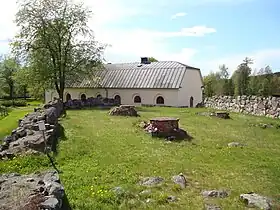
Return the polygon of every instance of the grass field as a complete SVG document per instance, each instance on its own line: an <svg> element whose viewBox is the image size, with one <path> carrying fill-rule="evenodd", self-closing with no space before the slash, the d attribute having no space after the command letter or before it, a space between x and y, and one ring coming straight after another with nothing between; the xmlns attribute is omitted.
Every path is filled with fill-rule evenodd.
<svg viewBox="0 0 280 210"><path fill-rule="evenodd" d="M5 117L1 117L0 120L0 139L1 139L6 135L10 134L12 130L16 128L18 124L18 119L20 119L30 112L33 111L34 107L36 107L35 105L31 105L29 106L17 108L8 108L9 112L9 115Z"/></svg>
<svg viewBox="0 0 280 210"><path fill-rule="evenodd" d="M65 130L66 139L59 143L59 152L56 157L57 168L62 171L60 175L70 203L74 209L84 210L101 209L152 209L203 209L205 201L200 194L202 190L221 189L226 189L230 191L230 197L222 199L213 199L206 202L216 203L224 209L245 209L244 204L239 199L239 194L253 191L279 200L280 190L280 130L275 128L262 129L250 125L260 123L280 123L279 121L265 118L233 114L231 120L225 120L195 115L200 109L154 108L142 108L140 112L141 118L108 116L106 111L90 110L68 111L67 117L61 120ZM187 131L194 138L191 142L167 143L163 140L152 138L141 130L137 125L141 120L146 120L156 116L172 116L180 118L180 126ZM46 157L42 156L20 158L10 161L0 162L0 173L11 172L29 173L51 167ZM144 204L145 198L139 198L135 196L144 189L137 184L141 178L147 176L162 176L166 182L160 187L153 188L151 196L155 203ZM171 177L181 172L185 174L190 183L186 189L180 190L172 184ZM19 112L12 112L6 122L0 120L0 137L8 131L1 126L12 125L9 129L13 129L17 122L12 116L20 115ZM130 192L121 197L117 197L109 190L117 185ZM234 141L248 144L243 148L228 148L227 144ZM168 195L176 196L181 200L171 204L163 202Z"/></svg>

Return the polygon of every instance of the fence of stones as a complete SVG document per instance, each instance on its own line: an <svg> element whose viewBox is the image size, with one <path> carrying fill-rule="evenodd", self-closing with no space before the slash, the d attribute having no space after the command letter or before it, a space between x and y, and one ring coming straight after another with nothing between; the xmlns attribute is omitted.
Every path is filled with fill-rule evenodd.
<svg viewBox="0 0 280 210"><path fill-rule="evenodd" d="M45 134L47 144L51 146L58 136L58 130L59 128L58 119L63 112L63 103L59 100L55 100L47 104L42 108L35 108L34 111L28 114L22 119L18 119L18 127L13 130L10 134L3 139L3 143L0 146L0 159L9 159L13 157L18 154L31 153L44 152L45 148L45 141L42 132L39 131L39 121L45 122L46 131Z"/></svg>
<svg viewBox="0 0 280 210"><path fill-rule="evenodd" d="M65 108L68 109L78 109L94 107L100 106L103 107L111 107L116 106L120 104L118 100L111 98L95 98L91 97L83 100L78 99L74 99L68 100L68 101L64 103Z"/></svg>
<svg viewBox="0 0 280 210"><path fill-rule="evenodd" d="M220 110L226 110L239 113L250 114L258 116L264 116L274 118L279 118L280 120L280 98L276 97L263 97L255 96L249 95L251 96L236 96L238 97L230 96L216 96L205 98L205 99L204 103L206 107L212 108Z"/></svg>

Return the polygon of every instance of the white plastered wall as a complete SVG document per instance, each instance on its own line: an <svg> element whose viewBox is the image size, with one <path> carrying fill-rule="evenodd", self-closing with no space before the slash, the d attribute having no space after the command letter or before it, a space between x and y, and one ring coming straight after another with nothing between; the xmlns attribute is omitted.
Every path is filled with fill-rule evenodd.
<svg viewBox="0 0 280 210"><path fill-rule="evenodd" d="M203 85L201 75L199 70L197 70L187 69L184 76L183 81L181 85L182 86L179 90L178 92L179 106L186 106L190 107L190 101L191 95L193 98L193 106L195 107L198 103L202 102L202 93L201 86Z"/></svg>
<svg viewBox="0 0 280 210"><path fill-rule="evenodd" d="M176 89L107 89L108 91L108 98L114 98L116 94L117 96L118 94L121 98L121 103L124 104L130 104L139 105L143 104L148 105L155 105L156 103L156 98L161 95L164 99L164 105L169 106L180 106L178 102L179 102L178 97L178 90ZM67 93L69 93L70 94L72 99L80 99L81 95L85 94L87 98L91 97L95 97L101 93L102 97L106 97L106 90L104 89L74 88L68 88L70 89L65 89L64 94L64 101L66 98ZM58 97L56 91L46 91L45 98L46 102L51 101L54 97ZM137 95L141 97L141 104L135 104L134 101L134 97Z"/></svg>

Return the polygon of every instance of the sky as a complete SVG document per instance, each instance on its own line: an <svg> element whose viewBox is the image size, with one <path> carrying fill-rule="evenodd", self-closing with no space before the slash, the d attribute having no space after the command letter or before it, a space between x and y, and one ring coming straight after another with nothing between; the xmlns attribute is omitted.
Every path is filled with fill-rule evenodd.
<svg viewBox="0 0 280 210"><path fill-rule="evenodd" d="M98 42L109 44L104 54L105 62L119 63L140 61L140 57L154 57L161 61L177 61L201 69L203 75L207 75L211 71L215 72L219 70L219 65L226 64L231 74L246 56L253 59L254 63L251 67L258 69L270 65L274 72L280 71L280 12L280 1L276 0L182 0L140 0L101 0L82 0L92 10L94 15L89 22L89 26L94 30L96 39ZM16 0L5 1L5 7L0 7L0 54L9 53L9 40L16 34L17 29L13 21L17 9Z"/></svg>

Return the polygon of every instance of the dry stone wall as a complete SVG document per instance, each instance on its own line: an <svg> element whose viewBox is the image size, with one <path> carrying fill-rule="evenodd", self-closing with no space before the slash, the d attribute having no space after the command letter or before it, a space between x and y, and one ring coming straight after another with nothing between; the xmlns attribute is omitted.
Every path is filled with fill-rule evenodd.
<svg viewBox="0 0 280 210"><path fill-rule="evenodd" d="M46 129L45 133L46 139L47 144L51 146L57 137L58 132L58 119L61 115L63 111L63 103L59 100L55 100L47 104L42 108L35 108L34 112L28 114L22 119L18 119L18 127L13 130L10 135L6 136L0 146L0 159L9 159L13 157L18 154L26 154L31 153L44 152L45 148L45 141L42 133L39 129L38 121L44 121Z"/></svg>
<svg viewBox="0 0 280 210"><path fill-rule="evenodd" d="M270 97L248 96L236 96L238 97L230 96L212 96L214 97L205 98L204 102L206 107L212 108L220 110L227 110L229 111L242 113L255 115L258 116L264 116L274 118L279 118L280 120L280 98L274 97Z"/></svg>

